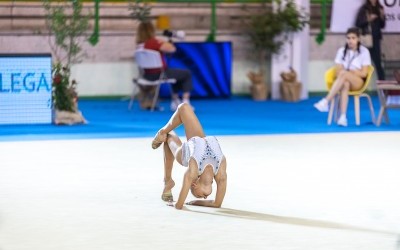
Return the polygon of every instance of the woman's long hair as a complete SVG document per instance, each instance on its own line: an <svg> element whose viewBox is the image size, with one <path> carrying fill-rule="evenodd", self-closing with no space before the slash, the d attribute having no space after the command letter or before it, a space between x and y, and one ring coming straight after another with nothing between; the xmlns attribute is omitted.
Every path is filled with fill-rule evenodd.
<svg viewBox="0 0 400 250"><path fill-rule="evenodd" d="M154 25L150 22L141 22L138 27L137 33L136 36L136 43L138 44L143 43L149 39L154 37L155 35L155 29Z"/></svg>
<svg viewBox="0 0 400 250"><path fill-rule="evenodd" d="M366 10L370 13L379 13L380 9L383 8L383 7L379 1L380 0L376 0L376 4L377 5L373 6L370 0L366 0L365 6Z"/></svg>
<svg viewBox="0 0 400 250"><path fill-rule="evenodd" d="M346 33L346 37L349 34L355 34L359 39L360 37L360 29L356 27L352 27L348 29ZM347 52L348 48L348 44L346 43L342 59L345 60L345 59ZM360 41L358 41L357 48L357 52L360 53L360 45L361 45Z"/></svg>

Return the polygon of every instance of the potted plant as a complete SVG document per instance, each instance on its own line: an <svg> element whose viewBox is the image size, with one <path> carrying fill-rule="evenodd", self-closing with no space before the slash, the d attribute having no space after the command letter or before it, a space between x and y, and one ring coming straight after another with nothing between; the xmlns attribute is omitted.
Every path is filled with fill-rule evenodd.
<svg viewBox="0 0 400 250"><path fill-rule="evenodd" d="M250 40L253 45L253 49L252 54L255 55L258 63L258 71L250 71L247 75L251 82L250 90L254 100L266 100L268 96L268 86L266 82L266 62L269 61L273 54L279 54L283 45L288 41L292 46L293 38L292 33L302 30L308 22L308 16L303 10L299 9L293 0L288 0L284 2L281 0L272 0L272 5L263 4L259 12L251 16L247 26L247 30ZM292 59L293 55L290 54L292 63Z"/></svg>
<svg viewBox="0 0 400 250"><path fill-rule="evenodd" d="M281 77L282 81L280 85L281 98L286 101L299 101L302 87L301 83L297 79L297 73L293 66L293 55L294 53L293 48L293 44L294 34L297 32L302 31L309 21L309 16L304 9L300 9L293 1L287 1L284 7L278 9L279 14L284 25L284 39L289 45L289 59L290 63L288 72L281 72Z"/></svg>
<svg viewBox="0 0 400 250"><path fill-rule="evenodd" d="M77 103L76 81L70 79L70 67L72 63L78 63L86 55L82 49L82 43L89 39L86 34L89 28L89 22L90 14L85 15L82 13L83 7L81 1L75 0L58 2L47 0L43 0L43 4L46 16L46 24L49 31L49 44L52 51L52 55L55 57L55 61L52 72L53 80L53 106L55 110L55 118L54 122L57 124L64 124L85 123L86 121L78 110ZM72 12L66 12L69 8Z"/></svg>
<svg viewBox="0 0 400 250"><path fill-rule="evenodd" d="M142 0L129 0L129 7L130 15L133 19L138 21L139 22L147 22L151 20L151 15L152 5L146 2L142 3Z"/></svg>

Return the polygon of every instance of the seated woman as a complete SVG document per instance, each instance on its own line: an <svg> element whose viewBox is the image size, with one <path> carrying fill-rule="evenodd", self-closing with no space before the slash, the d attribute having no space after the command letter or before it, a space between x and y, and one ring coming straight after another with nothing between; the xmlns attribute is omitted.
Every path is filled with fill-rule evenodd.
<svg viewBox="0 0 400 250"><path fill-rule="evenodd" d="M155 149L163 145L164 155L164 181L165 185L161 197L164 201L173 202L173 197L171 191L175 184L172 178L172 172L173 164L175 160L187 169L184 175L183 182L181 189L175 208L182 209L189 191L197 198L201 198L206 199L212 192L213 179L217 186L215 200L196 200L186 203L191 205L213 207L221 207L226 192L227 184L227 175L226 170L227 166L226 159L220 147L218 140L213 136L206 136L204 132L201 124L191 107L188 104L184 103L179 105L177 109L170 119L158 132L152 142L152 148ZM183 143L173 130L182 124L184 127L187 141Z"/></svg>
<svg viewBox="0 0 400 250"><path fill-rule="evenodd" d="M164 71L167 78L171 78L176 79L176 83L172 85L172 95L171 110L175 111L178 106L181 102L179 96L179 92L183 92L182 97L182 102L186 103L190 103L190 92L193 88L192 83L192 76L190 71L186 69L182 69L168 68L165 60L163 56ZM150 22L141 22L138 27L137 35L136 40L137 45L142 45L145 49L149 49L158 51L163 54L166 53L172 53L176 51L175 47L172 43L155 38L155 29L154 25ZM162 69L147 69L144 73L144 78L151 81L158 80L160 76Z"/></svg>
<svg viewBox="0 0 400 250"><path fill-rule="evenodd" d="M313 106L321 112L329 112L329 102L334 98L336 94L340 93L340 116L338 121L338 125L343 126L347 126L347 120L346 115L348 103L348 95L349 91L355 91L361 89L368 75L368 69L371 64L371 59L369 51L367 48L360 44L360 32L358 28L349 28L346 33L346 45L337 51L335 62L336 64L336 79L328 94Z"/></svg>

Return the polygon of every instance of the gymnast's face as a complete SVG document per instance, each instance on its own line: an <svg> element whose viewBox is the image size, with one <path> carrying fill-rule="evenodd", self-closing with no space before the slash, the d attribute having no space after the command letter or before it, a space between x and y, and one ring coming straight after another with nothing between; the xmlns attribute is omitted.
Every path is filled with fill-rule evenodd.
<svg viewBox="0 0 400 250"><path fill-rule="evenodd" d="M209 184L204 184L204 181L203 181L200 176L197 180L192 183L191 188L191 193L197 198L202 198L206 199L212 192L212 182Z"/></svg>
<svg viewBox="0 0 400 250"><path fill-rule="evenodd" d="M358 48L357 47L359 42L359 36L358 38L357 34L353 33L348 33L346 36L346 41L348 45L349 48L354 50Z"/></svg>

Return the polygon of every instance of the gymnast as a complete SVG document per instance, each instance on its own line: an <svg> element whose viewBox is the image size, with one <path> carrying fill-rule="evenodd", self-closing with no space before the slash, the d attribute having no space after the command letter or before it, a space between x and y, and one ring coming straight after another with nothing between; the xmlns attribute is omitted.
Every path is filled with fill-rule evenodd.
<svg viewBox="0 0 400 250"><path fill-rule="evenodd" d="M191 106L186 103L182 103L171 117L169 121L158 131L152 142L152 148L155 149L159 147L163 144L164 156L164 188L161 199L172 204L173 198L171 190L176 185L171 175L175 158L178 163L187 168L183 180L183 184L178 199L175 204L175 209L182 209L189 191L197 198L203 198L203 200L194 200L185 204L190 205L212 207L220 208L226 192L227 182L226 159L221 150L218 140L213 136L206 136L200 123ZM183 143L173 130L182 124L184 127L187 141ZM212 192L213 179L217 185L215 200L205 200Z"/></svg>

